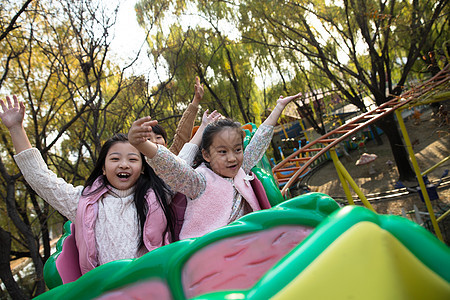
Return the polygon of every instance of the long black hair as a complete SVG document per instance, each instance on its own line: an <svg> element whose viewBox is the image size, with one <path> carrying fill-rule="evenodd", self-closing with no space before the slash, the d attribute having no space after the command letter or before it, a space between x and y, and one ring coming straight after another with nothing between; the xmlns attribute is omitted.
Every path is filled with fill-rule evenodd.
<svg viewBox="0 0 450 300"><path fill-rule="evenodd" d="M144 245L143 237L144 231L144 225L149 208L145 196L150 188L153 190L167 220L167 225L165 230L163 233L163 244L165 240L164 237L169 232L172 239L174 238L174 220L173 213L169 205L168 197L172 197L172 193L162 179L158 177L152 168L148 164L143 154L141 153L143 172L138 179L135 185L134 201L141 230L141 233L139 247ZM92 186L96 179L100 178L102 185L94 191L90 192L90 194L94 193L105 186L111 186L107 178L103 173L103 168L105 164L106 157L110 148L117 143L125 143L129 141L126 134L118 133L114 135L104 143L100 151L99 156L92 172L84 184L83 195L86 188Z"/></svg>
<svg viewBox="0 0 450 300"><path fill-rule="evenodd" d="M209 151L209 148L213 142L214 137L220 132L225 129L234 129L241 135L242 143L245 136L245 134L241 127L240 123L228 118L220 119L208 124L204 130L202 137L200 148L194 160L194 168L199 166L201 163L205 163L210 169L209 163L205 161L201 150Z"/></svg>

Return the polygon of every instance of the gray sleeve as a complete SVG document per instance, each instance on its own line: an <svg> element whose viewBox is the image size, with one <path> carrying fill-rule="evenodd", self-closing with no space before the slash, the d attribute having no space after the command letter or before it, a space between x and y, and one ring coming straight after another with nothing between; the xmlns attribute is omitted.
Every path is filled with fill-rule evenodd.
<svg viewBox="0 0 450 300"><path fill-rule="evenodd" d="M159 145L156 155L151 159L147 158L149 165L153 168L155 172L172 190L183 194L192 199L196 199L206 188L206 181L203 175L194 169L179 157L176 156L165 147Z"/></svg>

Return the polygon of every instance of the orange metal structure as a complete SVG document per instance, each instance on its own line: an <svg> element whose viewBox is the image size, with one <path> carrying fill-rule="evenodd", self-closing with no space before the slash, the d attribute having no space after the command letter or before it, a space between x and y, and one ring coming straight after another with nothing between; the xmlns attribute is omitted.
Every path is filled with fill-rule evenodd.
<svg viewBox="0 0 450 300"><path fill-rule="evenodd" d="M412 104L417 98L423 95L439 85L448 81L450 76L450 68L448 64L444 69L436 75L420 85L406 92L400 96L396 96L391 100L384 103L375 109L360 115L352 119L347 123L329 132L317 139L309 143L300 149L294 152L278 164L272 170L273 174L292 171L290 176L278 179L280 184L286 182L281 191L284 197L288 190L302 174L306 172L313 162L323 155L339 143L347 139L364 128L402 107L408 104ZM290 167L293 163L298 163L300 166ZM317 148L313 147L320 144L325 146Z"/></svg>

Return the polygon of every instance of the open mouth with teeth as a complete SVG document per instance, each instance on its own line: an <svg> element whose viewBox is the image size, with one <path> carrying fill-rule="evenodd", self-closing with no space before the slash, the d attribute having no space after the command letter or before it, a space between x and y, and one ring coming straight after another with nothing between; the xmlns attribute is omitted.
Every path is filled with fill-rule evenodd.
<svg viewBox="0 0 450 300"><path fill-rule="evenodd" d="M121 179L126 179L130 177L131 175L128 173L118 173L117 176Z"/></svg>

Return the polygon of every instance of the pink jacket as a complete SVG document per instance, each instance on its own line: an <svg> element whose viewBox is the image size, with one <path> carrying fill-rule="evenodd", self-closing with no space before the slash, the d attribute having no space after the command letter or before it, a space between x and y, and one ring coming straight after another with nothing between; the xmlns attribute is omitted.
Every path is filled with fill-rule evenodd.
<svg viewBox="0 0 450 300"><path fill-rule="evenodd" d="M95 223L97 219L98 209L98 201L108 190L106 186L91 194L90 191L95 191L102 184L99 177L91 187L86 189L80 198L77 211L75 226L75 237L79 255L79 262L82 275L83 274L98 266L97 251L95 235ZM144 243L148 251L153 250L163 245L163 238L162 236L167 224L167 221L163 211L158 202L153 190L149 189L146 195L147 204L149 209L144 226L144 233L143 237ZM164 239L164 244L168 244L169 240L167 234Z"/></svg>
<svg viewBox="0 0 450 300"><path fill-rule="evenodd" d="M234 188L231 183L202 164L196 170L205 175L206 183L206 188L202 195L196 199L188 200L184 220L183 226L180 233L180 239L183 239L202 236L220 227L227 225L232 209ZM239 192L248 203L253 211L261 210L258 200L249 181L245 179L246 175L242 168L238 172L234 179L234 185Z"/></svg>

